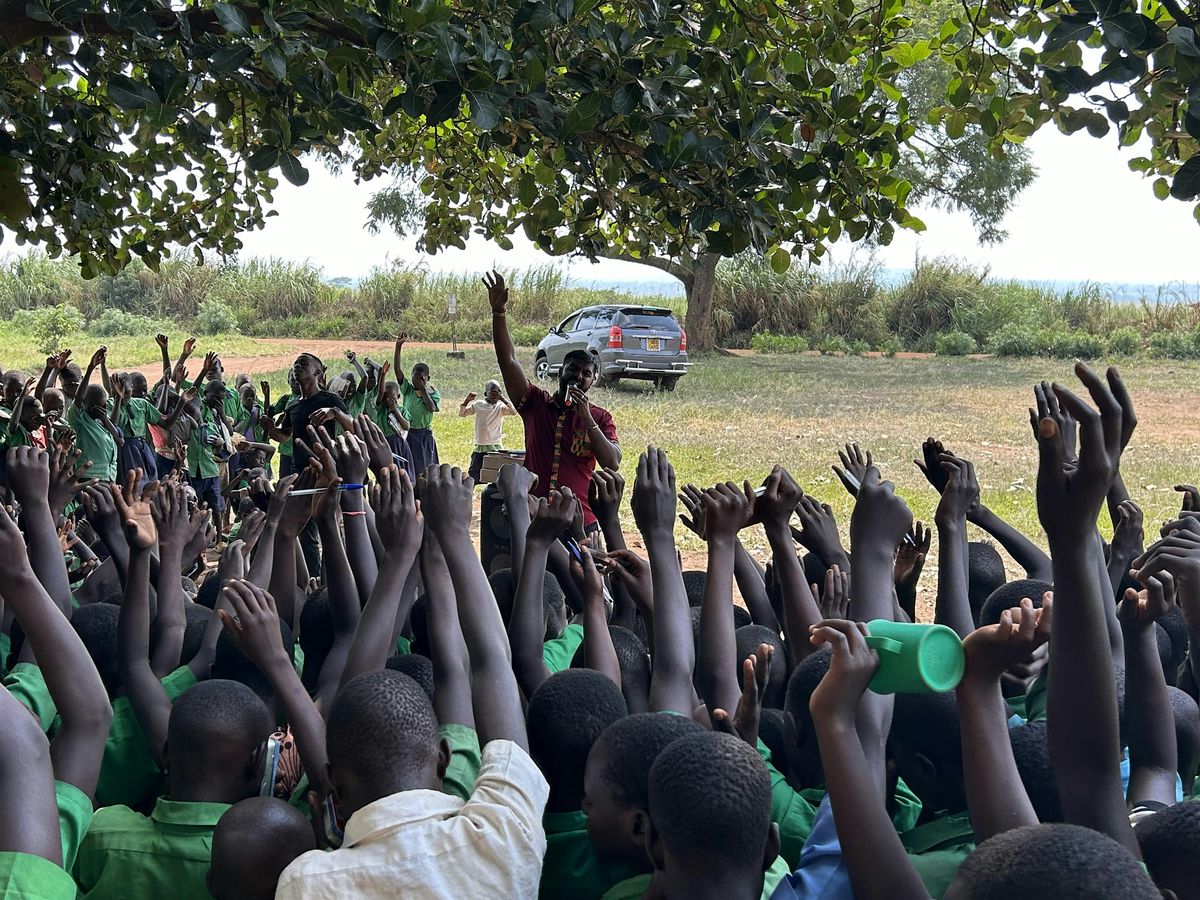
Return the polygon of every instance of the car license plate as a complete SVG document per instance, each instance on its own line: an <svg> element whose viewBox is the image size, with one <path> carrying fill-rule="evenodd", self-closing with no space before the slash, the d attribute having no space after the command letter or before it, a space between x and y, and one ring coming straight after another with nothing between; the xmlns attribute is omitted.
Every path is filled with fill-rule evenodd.
<svg viewBox="0 0 1200 900"><path fill-rule="evenodd" d="M648 338L646 341L646 351L661 351L661 338Z"/></svg>

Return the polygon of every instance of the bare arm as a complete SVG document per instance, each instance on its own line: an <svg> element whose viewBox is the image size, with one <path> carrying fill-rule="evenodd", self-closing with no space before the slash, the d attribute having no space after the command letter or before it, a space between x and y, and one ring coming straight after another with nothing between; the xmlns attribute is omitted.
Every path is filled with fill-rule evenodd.
<svg viewBox="0 0 1200 900"><path fill-rule="evenodd" d="M61 867L63 861L61 840L52 766L47 741L37 722L7 690L0 687L0 713L6 726L0 730L0 851L22 853L41 857Z"/></svg>
<svg viewBox="0 0 1200 900"><path fill-rule="evenodd" d="M439 723L464 725L473 729L475 724L472 702L470 655L462 633L453 585L440 546L431 531L427 529L424 535L420 558L420 567L428 598L427 622L435 685L434 706Z"/></svg>
<svg viewBox="0 0 1200 900"><path fill-rule="evenodd" d="M492 333L494 347L504 383L506 392L518 408L522 404L529 386L528 379L516 358L515 350L507 324L506 311L508 300L508 289L502 276L494 272L484 278L483 282L488 291L488 297L492 312Z"/></svg>
<svg viewBox="0 0 1200 900"><path fill-rule="evenodd" d="M508 632L515 676L524 695L527 699L550 674L543 659L543 641L545 633L543 586L550 546L570 525L574 510L574 497L568 488L561 491L551 491L550 498L538 501L538 510L529 527L525 543L525 554L517 581Z"/></svg>

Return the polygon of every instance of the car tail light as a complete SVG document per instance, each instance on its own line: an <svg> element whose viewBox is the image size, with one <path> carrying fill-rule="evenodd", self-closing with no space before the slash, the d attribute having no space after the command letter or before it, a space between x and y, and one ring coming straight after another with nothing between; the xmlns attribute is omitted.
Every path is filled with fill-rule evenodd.
<svg viewBox="0 0 1200 900"><path fill-rule="evenodd" d="M679 348L681 352L686 351L687 349L687 337L686 332L682 327L680 330L680 343Z"/></svg>
<svg viewBox="0 0 1200 900"><path fill-rule="evenodd" d="M612 325L609 330L608 348L623 348L623 332L620 326Z"/></svg>

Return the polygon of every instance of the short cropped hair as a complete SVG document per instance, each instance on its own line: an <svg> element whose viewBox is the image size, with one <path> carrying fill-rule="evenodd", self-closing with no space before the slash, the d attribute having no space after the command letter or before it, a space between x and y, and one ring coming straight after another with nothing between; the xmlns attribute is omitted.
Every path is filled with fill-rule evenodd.
<svg viewBox="0 0 1200 900"><path fill-rule="evenodd" d="M603 674L592 669L567 669L548 678L534 691L529 701L527 720L530 755L542 770L553 790L582 792L587 759L594 743L608 726L627 715L626 703L619 687Z"/></svg>
<svg viewBox="0 0 1200 900"><path fill-rule="evenodd" d="M1063 822L1060 797L1049 755L1046 720L1036 720L1010 729L1008 734L1016 766L1027 795L1041 823Z"/></svg>
<svg viewBox="0 0 1200 900"><path fill-rule="evenodd" d="M1019 607L1022 600L1027 598L1031 600L1035 609L1040 609L1043 601L1043 595L1053 589L1049 583L1034 579L1018 579L1006 583L994 590L984 603L979 614L979 627L999 624L1001 615L1004 610Z"/></svg>
<svg viewBox="0 0 1200 900"><path fill-rule="evenodd" d="M383 670L359 675L342 686L333 701L327 723L326 747L330 764L338 769L351 772L368 785L383 785L395 783L397 771L417 772L438 743L438 722L428 695L413 679L398 672Z"/></svg>
<svg viewBox="0 0 1200 900"><path fill-rule="evenodd" d="M968 598L974 619L978 622L981 610L987 599L1006 582L1004 563L999 553L991 543L984 541L969 541L968 546Z"/></svg>
<svg viewBox="0 0 1200 900"><path fill-rule="evenodd" d="M1200 801L1190 800L1169 807L1140 820L1134 829L1146 866L1154 880L1161 887L1179 891L1182 886L1189 885L1193 891L1200 876L1200 854L1196 853L1200 845Z"/></svg>
<svg viewBox="0 0 1200 900"><path fill-rule="evenodd" d="M1003 832L981 843L960 867L953 884L973 900L1037 900L1066 897L1101 900L1158 900L1160 894L1132 854L1111 838L1091 829L1067 824L1053 824L1020 827Z"/></svg>
<svg viewBox="0 0 1200 900"><path fill-rule="evenodd" d="M119 607L104 603L93 603L78 607L72 612L70 622L91 658L110 697L114 697L121 685L119 670L118 633Z"/></svg>
<svg viewBox="0 0 1200 900"><path fill-rule="evenodd" d="M386 669L407 675L420 685L432 702L435 688L433 663L430 659L419 654L410 653L393 655L385 663Z"/></svg>
<svg viewBox="0 0 1200 900"><path fill-rule="evenodd" d="M647 712L624 717L609 726L596 741L596 752L602 754L607 764L600 777L611 787L614 798L633 808L649 809L649 775L653 763L664 749L680 738L703 732L703 727L688 717L657 712Z"/></svg>
<svg viewBox="0 0 1200 900"><path fill-rule="evenodd" d="M173 702L168 721L168 745L173 748L202 748L205 754L220 754L224 748L231 754L251 751L269 737L275 726L267 707L250 688L238 682L214 678L194 684Z"/></svg>
<svg viewBox="0 0 1200 900"><path fill-rule="evenodd" d="M764 761L745 741L727 734L706 731L678 739L660 753L649 773L649 816L667 852L673 859L704 870L762 864L771 823L771 781Z"/></svg>

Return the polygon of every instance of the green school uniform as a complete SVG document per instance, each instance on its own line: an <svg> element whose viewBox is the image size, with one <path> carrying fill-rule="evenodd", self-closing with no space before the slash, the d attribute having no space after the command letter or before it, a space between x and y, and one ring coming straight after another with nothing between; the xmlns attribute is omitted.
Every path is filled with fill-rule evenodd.
<svg viewBox="0 0 1200 900"><path fill-rule="evenodd" d="M6 431L0 441L0 446L6 451L13 448L33 446L32 437L29 431L18 424L13 423Z"/></svg>
<svg viewBox="0 0 1200 900"><path fill-rule="evenodd" d="M55 781L55 788L63 856L63 868L68 871L72 869L80 846L89 828L93 815L93 805L91 799L75 786L61 781Z"/></svg>
<svg viewBox="0 0 1200 900"><path fill-rule="evenodd" d="M366 411L368 400L367 393L356 391L343 401L347 408L347 414L352 418L356 418L361 415Z"/></svg>
<svg viewBox="0 0 1200 900"><path fill-rule="evenodd" d="M96 793L97 806L138 805L152 795L162 778L162 773L152 755L148 740L137 719L128 697L121 697L113 702L113 717L105 747ZM161 680L169 700L173 701L197 681L195 674L186 666L181 666Z"/></svg>
<svg viewBox="0 0 1200 900"><path fill-rule="evenodd" d="M0 852L0 898L16 900L71 900L76 896L75 883L68 872L61 867L39 856L14 852Z"/></svg>
<svg viewBox="0 0 1200 900"><path fill-rule="evenodd" d="M57 714L57 709L44 680L39 666L33 663L23 662L16 664L3 680L3 684L10 694L34 714L44 732L49 732Z"/></svg>
<svg viewBox="0 0 1200 900"><path fill-rule="evenodd" d="M395 653L397 655L406 655L411 653L411 641L406 637L401 635L397 637Z"/></svg>
<svg viewBox="0 0 1200 900"><path fill-rule="evenodd" d="M569 668L576 652L583 641L583 626L579 623L572 623L567 626L559 637L546 641L543 648L543 657L544 663L551 674L563 671Z"/></svg>
<svg viewBox="0 0 1200 900"><path fill-rule="evenodd" d="M206 405L201 405L201 426L193 429L187 443L187 472L189 476L200 478L214 478L219 476L219 467L213 453L213 448L204 441L205 435L214 433L217 428L215 412Z"/></svg>
<svg viewBox="0 0 1200 900"><path fill-rule="evenodd" d="M8 658L10 654L11 644L11 637L7 634L0 631L0 677L6 674Z"/></svg>
<svg viewBox="0 0 1200 900"><path fill-rule="evenodd" d="M1026 720L1031 722L1046 719L1047 691L1049 672L1048 668L1042 671L1027 688L1025 699Z"/></svg>
<svg viewBox="0 0 1200 900"><path fill-rule="evenodd" d="M403 406L404 416L409 421L411 429L427 429L431 427L434 413L440 406L440 393L434 388L426 388L436 410L430 411L407 378L400 385L400 393L403 399Z"/></svg>
<svg viewBox="0 0 1200 900"><path fill-rule="evenodd" d="M652 874L640 874L619 883L605 893L602 900L639 900L644 896L652 881ZM782 857L777 856L765 873L763 888L759 900L769 900L779 884L790 872Z"/></svg>
<svg viewBox="0 0 1200 900"><path fill-rule="evenodd" d="M543 824L547 840L539 893L540 900L599 900L613 887L639 875L638 867L628 861L603 861L597 857L587 832L587 816L582 810L562 813L544 813Z"/></svg>
<svg viewBox="0 0 1200 900"><path fill-rule="evenodd" d="M159 410L149 401L144 398L132 397L123 402L120 420L118 424L128 437L136 437L149 440L148 424L159 425L162 421L163 417Z"/></svg>
<svg viewBox="0 0 1200 900"><path fill-rule="evenodd" d="M289 393L279 398L270 408L269 413L273 419L278 417L296 397L293 394ZM290 437L279 444L279 454L282 456L293 457L293 438Z"/></svg>
<svg viewBox="0 0 1200 900"><path fill-rule="evenodd" d="M170 898L174 900L209 900L205 877L210 864L213 832L218 821L231 805L220 803L183 802L159 799L149 818L124 806L105 807L97 811L79 852L74 871L80 897L92 900L143 898Z"/></svg>
<svg viewBox="0 0 1200 900"><path fill-rule="evenodd" d="M932 821L899 835L913 865L933 900L940 900L954 878L959 867L975 848L974 833L968 813L964 812L942 815Z"/></svg>
<svg viewBox="0 0 1200 900"><path fill-rule="evenodd" d="M470 798L481 767L481 749L476 731L471 727L460 724L444 724L439 727L439 737L447 741L451 749L450 761L443 777L442 788L444 793L454 795L465 801Z"/></svg>
<svg viewBox="0 0 1200 900"><path fill-rule="evenodd" d="M75 402L70 402L67 407L66 422L76 433L76 443L82 454L82 461L91 461L92 465L87 476L103 481L113 482L116 476L117 460L117 449L115 440L110 432L98 421L86 413Z"/></svg>

